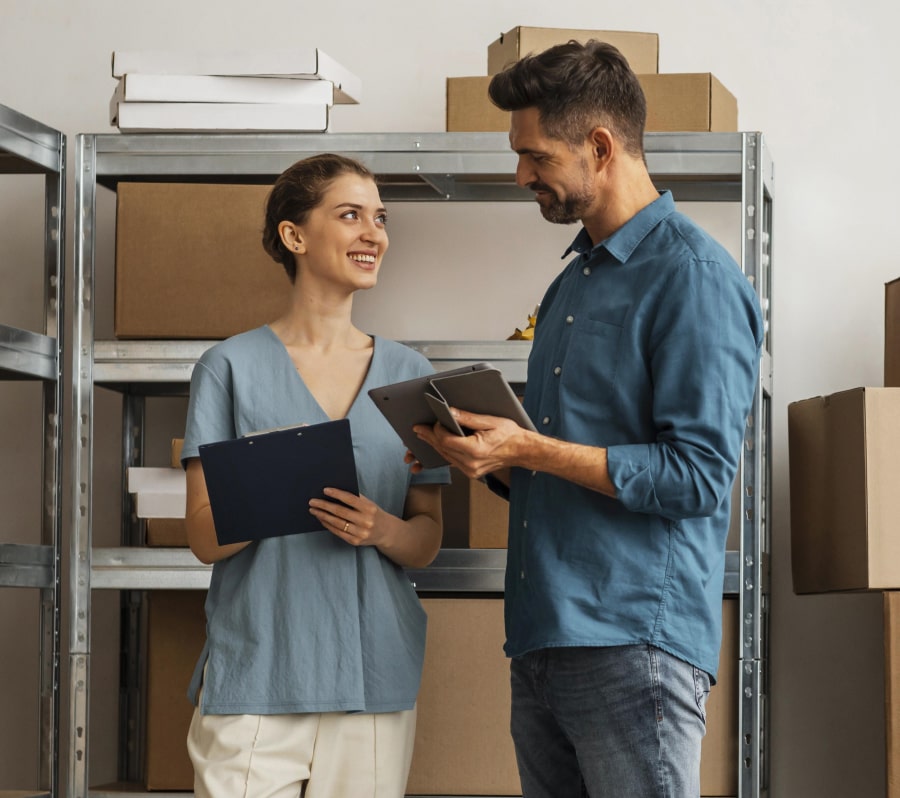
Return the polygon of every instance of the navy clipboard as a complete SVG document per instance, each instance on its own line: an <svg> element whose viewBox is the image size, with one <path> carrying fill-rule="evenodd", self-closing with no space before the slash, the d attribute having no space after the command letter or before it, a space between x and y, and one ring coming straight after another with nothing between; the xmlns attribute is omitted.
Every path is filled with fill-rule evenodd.
<svg viewBox="0 0 900 798"><path fill-rule="evenodd" d="M199 449L219 545L322 530L320 522L310 513L308 503L311 498L323 498L324 487L337 488L358 494L359 490L349 420L342 420L265 432L237 439L201 445Z"/></svg>

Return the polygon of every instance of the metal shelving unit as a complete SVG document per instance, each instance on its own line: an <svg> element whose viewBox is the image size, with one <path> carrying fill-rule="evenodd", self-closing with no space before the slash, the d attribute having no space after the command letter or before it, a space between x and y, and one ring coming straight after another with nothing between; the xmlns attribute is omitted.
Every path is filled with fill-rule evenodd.
<svg viewBox="0 0 900 798"><path fill-rule="evenodd" d="M94 341L94 245L97 188L116 189L119 180L242 183L271 183L282 170L302 157L321 151L340 152L362 160L379 176L381 197L386 201L479 202L531 201L531 194L515 186L516 155L509 150L505 133L398 133L302 135L258 134L167 135L80 135L77 140L74 359L73 495L70 660L72 733L69 751L69 797L88 796L87 713L90 658L91 590L202 589L209 584L209 570L184 549L146 549L138 545L92 548L92 456L94 387L101 386L123 393L123 467L141 464L145 407L147 396L185 395L193 364L212 341ZM739 478L740 550L729 552L723 595L739 599L741 621L740 670L739 798L758 798L767 794L767 646L770 462L772 371L769 305L771 289L772 163L760 133L647 134L647 163L657 187L671 189L677 201L739 202L741 210L741 265L760 296L768 327L757 394L748 424ZM446 549L429 568L409 573L419 593L502 593L506 551ZM511 382L523 382L530 342L467 341L463 342L406 342L423 352L439 369L486 359L499 365ZM120 759L120 778L131 783L139 778L140 763L132 754ZM139 543L124 520L123 544ZM113 787L89 792L94 797L123 794ZM129 738L125 747L132 752L141 747Z"/></svg>
<svg viewBox="0 0 900 798"><path fill-rule="evenodd" d="M0 588L32 588L40 591L40 740L38 786L33 792L11 791L10 785L0 782L0 796L54 796L58 794L60 679L60 562L62 515L62 424L63 382L62 378L64 270L63 261L66 139L63 134L6 107L0 105L0 174L23 174L44 176L44 330L36 332L0 324L0 381L36 381L42 383L42 503L40 544L6 544L0 532Z"/></svg>

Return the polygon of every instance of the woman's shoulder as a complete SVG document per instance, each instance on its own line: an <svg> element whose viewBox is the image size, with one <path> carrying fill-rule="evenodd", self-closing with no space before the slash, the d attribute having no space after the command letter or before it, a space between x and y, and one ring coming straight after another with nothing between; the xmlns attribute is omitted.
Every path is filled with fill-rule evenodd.
<svg viewBox="0 0 900 798"><path fill-rule="evenodd" d="M253 358L270 345L272 333L264 326L240 333L218 342L205 351L199 360L209 367L215 364L227 363L247 358Z"/></svg>
<svg viewBox="0 0 900 798"><path fill-rule="evenodd" d="M396 341L375 336L375 346L380 352L380 361L382 368L391 373L393 379L397 381L434 372L434 369L427 357L416 350L407 345Z"/></svg>

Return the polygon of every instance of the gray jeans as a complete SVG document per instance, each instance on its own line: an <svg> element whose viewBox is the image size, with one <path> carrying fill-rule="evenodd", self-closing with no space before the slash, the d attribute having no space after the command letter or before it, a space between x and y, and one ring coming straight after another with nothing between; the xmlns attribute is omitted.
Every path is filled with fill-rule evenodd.
<svg viewBox="0 0 900 798"><path fill-rule="evenodd" d="M705 707L710 685L708 674L654 647L645 644L603 648L547 648L511 660L512 713L511 726L524 798L696 798L700 795L699 778L700 749L706 722Z"/></svg>

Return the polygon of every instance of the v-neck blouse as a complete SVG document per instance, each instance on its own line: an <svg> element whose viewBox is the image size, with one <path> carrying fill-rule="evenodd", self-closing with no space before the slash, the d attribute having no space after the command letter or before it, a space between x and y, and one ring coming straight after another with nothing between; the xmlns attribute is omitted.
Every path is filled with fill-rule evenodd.
<svg viewBox="0 0 900 798"><path fill-rule="evenodd" d="M413 708L418 690L424 653L426 617L414 590L402 569L372 547L352 547L325 530L256 541L234 556L215 563L206 602L207 641L194 673L188 695L196 705L202 680L201 711L205 714L268 714L340 711L387 712ZM267 325L233 337L210 348L201 358L193 371L182 461L198 456L199 444L239 437L253 431L288 425L321 423L330 420L300 377L284 345ZM361 493L392 514L401 516L410 484L448 484L450 472L445 467L412 475L403 460L405 447L368 396L368 389L433 372L427 358L403 345L375 336L373 355L365 380L348 412Z"/></svg>

